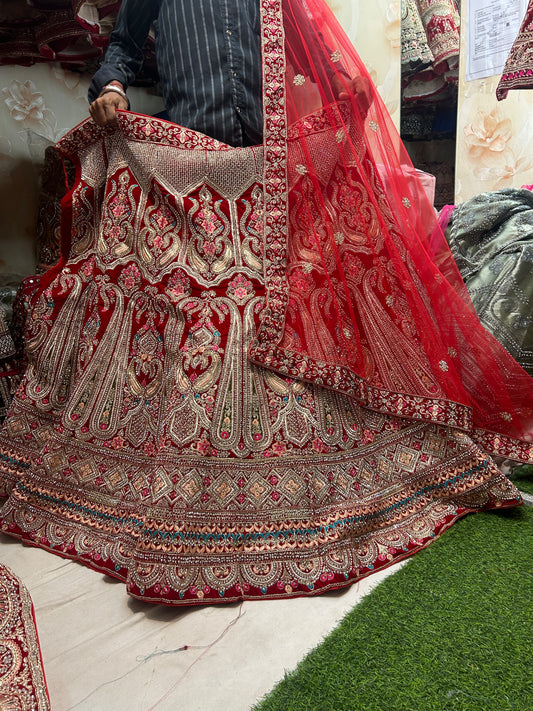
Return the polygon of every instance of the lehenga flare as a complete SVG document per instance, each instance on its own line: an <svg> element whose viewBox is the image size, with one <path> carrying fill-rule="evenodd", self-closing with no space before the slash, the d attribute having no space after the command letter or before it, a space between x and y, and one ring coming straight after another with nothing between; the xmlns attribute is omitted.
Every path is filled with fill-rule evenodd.
<svg viewBox="0 0 533 711"><path fill-rule="evenodd" d="M309 595L344 586L422 548L468 511L517 505L521 497L486 452L532 460L533 381L480 325L429 205L424 201L389 118L355 52L321 0L307 0L304 20L299 0L261 0L264 97L264 143L257 147L233 148L178 125L129 112L120 113L117 130L99 129L89 119L64 137L57 148L76 163L76 182L63 204L61 261L41 278L30 302L25 334L28 366L0 438L0 495L7 497L0 512L4 532L124 580L131 595L148 601L182 604ZM366 95L337 100L332 92L332 76L343 82L360 75Z"/></svg>

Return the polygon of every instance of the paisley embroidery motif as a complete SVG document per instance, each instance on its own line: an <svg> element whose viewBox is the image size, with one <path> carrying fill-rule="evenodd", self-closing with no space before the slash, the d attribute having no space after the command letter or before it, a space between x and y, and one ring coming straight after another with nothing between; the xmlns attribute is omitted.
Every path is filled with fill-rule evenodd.
<svg viewBox="0 0 533 711"><path fill-rule="evenodd" d="M235 150L186 129L130 113L120 116L121 131L105 133L86 122L62 141L61 149L79 158L79 182L72 194L71 220L80 236L65 265L52 270L34 302L28 325L29 367L0 440L0 494L9 497L1 510L2 530L125 580L130 594L148 600L180 604L312 594L346 585L426 545L462 514L483 507L514 505L518 493L470 439L450 427L467 425L465 413L435 396L427 382L428 397L415 397L382 390L390 348L378 363L364 339L385 336L362 318L359 333L343 315L349 302L339 303L341 329L329 328L334 308L322 283L325 267L314 259L306 224L323 231L309 177L295 167L302 162L287 154L287 125L283 100L285 69L280 2L261 0L265 50L265 146ZM357 188L354 203L343 209L331 234L323 234L327 265L351 253L350 290L404 339L416 329L382 253L377 213ZM337 127L319 111L303 124L319 151L325 142L334 147L321 164L320 181L341 192L342 180L330 181L340 160L360 162L366 153L360 141L336 143ZM338 362L283 359L275 348L284 317L286 345L306 338L338 355ZM350 350L371 382L365 395L370 407L361 409L352 396L361 394L361 385L344 365ZM249 363L249 348L259 333L265 349L260 355L270 370ZM423 381L424 362L421 358L408 369L405 378ZM318 318L301 320L313 290ZM372 246L357 219L359 213L372 223ZM380 200L385 192L377 176L369 172ZM347 177L356 187L361 178L355 166ZM432 408L434 423L416 422ZM294 239L286 243L289 219ZM302 202L304 194L311 209L306 214ZM405 410L415 421L399 418Z"/></svg>

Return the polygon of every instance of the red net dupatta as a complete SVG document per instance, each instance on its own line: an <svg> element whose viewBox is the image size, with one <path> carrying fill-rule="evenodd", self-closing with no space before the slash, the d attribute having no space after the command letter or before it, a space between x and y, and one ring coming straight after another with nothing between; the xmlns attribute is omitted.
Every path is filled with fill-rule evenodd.
<svg viewBox="0 0 533 711"><path fill-rule="evenodd" d="M390 117L353 46L323 0L262 0L262 37L264 74L265 242L267 301L260 328L248 354L253 362L286 375L319 384L354 397L363 406L391 415L435 422L463 429L486 451L524 461L533 461L533 381L479 322L447 244Z"/></svg>

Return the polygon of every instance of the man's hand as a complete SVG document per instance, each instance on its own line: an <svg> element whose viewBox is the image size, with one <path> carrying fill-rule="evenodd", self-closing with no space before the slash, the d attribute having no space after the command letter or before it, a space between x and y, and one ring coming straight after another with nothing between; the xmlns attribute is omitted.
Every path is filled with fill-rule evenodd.
<svg viewBox="0 0 533 711"><path fill-rule="evenodd" d="M103 93L90 105L89 110L91 116L96 123L101 126L117 126L116 110L126 110L130 107L128 101L116 91L108 90L104 89ZM122 90L122 86L117 82L113 82L117 87Z"/></svg>
<svg viewBox="0 0 533 711"><path fill-rule="evenodd" d="M335 74L332 79L332 83L333 89L338 99L342 101L354 97L362 115L366 116L371 104L370 91L370 83L366 77L358 76L352 79L347 77L342 78Z"/></svg>

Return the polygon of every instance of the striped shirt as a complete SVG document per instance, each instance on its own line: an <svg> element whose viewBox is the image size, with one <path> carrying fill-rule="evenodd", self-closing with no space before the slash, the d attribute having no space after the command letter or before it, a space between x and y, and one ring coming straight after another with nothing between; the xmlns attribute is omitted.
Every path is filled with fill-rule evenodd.
<svg viewBox="0 0 533 711"><path fill-rule="evenodd" d="M172 121L234 146L259 144L262 139L262 75L260 41L260 13L258 0L123 0L103 65L94 76L89 91L89 100L93 101L99 94L103 86L113 80L121 81L125 89L132 83L141 67L143 59L143 47L152 23L155 28L157 62L166 109Z"/></svg>

